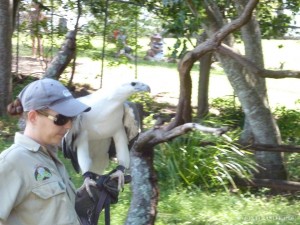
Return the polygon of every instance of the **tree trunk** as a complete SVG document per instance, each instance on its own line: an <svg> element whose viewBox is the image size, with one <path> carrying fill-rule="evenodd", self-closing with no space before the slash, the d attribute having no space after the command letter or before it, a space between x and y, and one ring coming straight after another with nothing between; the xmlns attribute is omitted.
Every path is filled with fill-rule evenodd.
<svg viewBox="0 0 300 225"><path fill-rule="evenodd" d="M154 149L151 147L146 147L138 151L137 152L134 146L131 150L131 170L132 180L131 184L132 192L132 196L130 208L127 216L126 225L149 225L154 224L157 212L158 195L157 178L156 173L153 167L153 161Z"/></svg>
<svg viewBox="0 0 300 225"><path fill-rule="evenodd" d="M249 59L256 63L259 67L264 68L263 54L261 40L261 35L259 25L255 18L256 17L252 17L250 21L241 28L241 32L242 38L244 44L245 52L245 56ZM257 90L262 99L265 99L267 102L266 89L266 84L265 79L254 75L249 74L253 83L253 85ZM246 115L244 123L243 131L239 140L243 143L248 143L252 138L253 140L253 135L251 127L248 120L247 115ZM243 0L237 0L236 5L239 12L243 10L245 3Z"/></svg>
<svg viewBox="0 0 300 225"><path fill-rule="evenodd" d="M197 130L202 132L211 133L220 136L228 130L224 128L212 128L193 123L187 123L168 130L169 126L159 126L141 133L131 149L130 154L131 163L130 166L132 178L131 186L132 190L132 195L130 207L125 224L128 225L152 225L155 221L157 212L158 194L157 176L153 166L154 148L157 144L169 141L188 132Z"/></svg>
<svg viewBox="0 0 300 225"><path fill-rule="evenodd" d="M66 36L66 39L57 55L54 57L46 71L44 77L55 79L59 79L60 76L64 71L69 64L72 59L74 58L76 49L76 32L74 31L69 31Z"/></svg>
<svg viewBox="0 0 300 225"><path fill-rule="evenodd" d="M259 25L256 19L255 15L253 15L249 22L241 28L242 34L242 38L244 42L245 48L245 56L257 65L262 68L264 68L263 53L262 49L261 36ZM267 113L270 115L264 122L265 126L270 123L274 125L270 127L271 131L267 129L264 131L270 136L265 139L259 140L262 142L255 142L262 144L281 144L281 137L280 132L276 123L271 113L268 100L266 84L265 79L253 74L249 73L250 80L251 84L255 89L261 99L262 104L264 105L269 112ZM261 170L257 177L261 178L276 179L286 179L287 177L286 171L284 167L283 160L283 153L257 152L256 151L255 155L257 163L267 170ZM251 126L251 120L250 122L247 114L246 117L246 122L244 128L244 134L251 134L247 137L246 135L242 136L242 141L251 139L253 133L257 133L257 131L254 131L255 127ZM244 8L247 3L245 0L236 0L236 6L240 14L244 9ZM251 133L246 131L251 129Z"/></svg>
<svg viewBox="0 0 300 225"><path fill-rule="evenodd" d="M6 108L8 104L12 99L12 77L11 73L12 57L12 44L13 22L13 1L7 0L2 0L0 6L0 116L6 115Z"/></svg>
<svg viewBox="0 0 300 225"><path fill-rule="evenodd" d="M198 86L198 96L197 113L197 117L199 118L203 118L208 113L209 109L209 105L208 101L209 95L208 97L209 89L209 80L211 65L212 53L207 53L207 54L203 56L200 60L199 70L200 70Z"/></svg>
<svg viewBox="0 0 300 225"><path fill-rule="evenodd" d="M275 179L277 180L267 179L253 179L249 181L239 181L238 184L241 185L245 186L262 187L271 188L273 192L277 193L283 191L295 191L299 192L300 190L300 183L291 181L281 180Z"/></svg>
<svg viewBox="0 0 300 225"><path fill-rule="evenodd" d="M224 70L225 70L229 80L243 107L243 110L248 119L249 124L253 133L254 143L263 144L276 144L279 137L277 136L278 132L277 127L274 120L269 108L264 103L261 98L258 94L256 88L252 87L247 78L248 74L243 69L237 62L224 54L217 54L219 59L222 63ZM262 178L273 179L286 179L286 174L283 166L281 154L279 153L264 153L256 153L256 155L268 155L268 158L257 158L257 162L264 167L257 176Z"/></svg>

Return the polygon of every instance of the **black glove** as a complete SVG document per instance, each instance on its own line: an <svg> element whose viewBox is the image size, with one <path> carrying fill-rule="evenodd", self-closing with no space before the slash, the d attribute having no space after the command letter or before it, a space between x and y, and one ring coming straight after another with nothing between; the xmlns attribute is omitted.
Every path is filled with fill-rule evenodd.
<svg viewBox="0 0 300 225"><path fill-rule="evenodd" d="M111 204L114 204L118 202L118 197L119 193L118 186L118 178L110 178L110 175L117 170L113 170L113 171L106 175L100 175L88 173L94 178L97 178L96 183L97 183L96 187L90 185L90 190L92 193L93 197L90 197L88 193L85 188L77 192L75 204L75 209L77 213L80 218L83 225L97 225L99 216L103 208L107 207ZM130 183L131 181L131 175L125 175L125 184Z"/></svg>

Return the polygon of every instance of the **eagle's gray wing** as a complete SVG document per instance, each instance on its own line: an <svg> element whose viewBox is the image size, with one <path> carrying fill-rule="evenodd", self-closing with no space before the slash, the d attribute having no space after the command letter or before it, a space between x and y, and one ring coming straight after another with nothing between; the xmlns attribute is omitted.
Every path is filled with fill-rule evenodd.
<svg viewBox="0 0 300 225"><path fill-rule="evenodd" d="M137 103L129 102L131 101L128 101L124 102L124 111L123 122L124 126L128 139L128 149L130 150L135 141L138 137L138 136L142 129L142 121L143 117L142 106ZM116 151L114 141L112 140L109 150L109 157L112 158L116 156Z"/></svg>

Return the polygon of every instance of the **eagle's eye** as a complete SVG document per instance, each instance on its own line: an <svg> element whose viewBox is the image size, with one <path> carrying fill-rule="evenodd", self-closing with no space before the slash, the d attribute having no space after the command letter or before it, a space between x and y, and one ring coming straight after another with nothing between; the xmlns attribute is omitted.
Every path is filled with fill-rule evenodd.
<svg viewBox="0 0 300 225"><path fill-rule="evenodd" d="M135 82L131 82L131 85L134 86L138 83Z"/></svg>

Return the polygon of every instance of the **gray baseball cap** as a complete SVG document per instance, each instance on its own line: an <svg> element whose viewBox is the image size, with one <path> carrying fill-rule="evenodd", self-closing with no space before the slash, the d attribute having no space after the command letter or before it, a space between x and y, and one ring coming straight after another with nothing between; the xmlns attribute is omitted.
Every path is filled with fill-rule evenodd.
<svg viewBox="0 0 300 225"><path fill-rule="evenodd" d="M21 102L23 107L23 111L37 110L44 109L48 108L56 112L65 116L72 117L79 115L80 113L89 111L91 108L73 97L69 90L58 81L53 79L48 78L44 78L33 82L29 84L22 90L18 96Z"/></svg>

